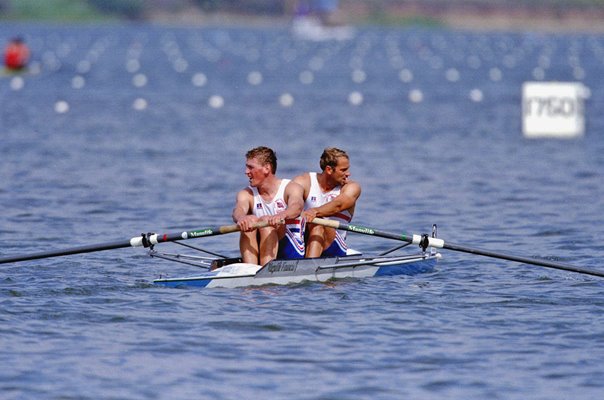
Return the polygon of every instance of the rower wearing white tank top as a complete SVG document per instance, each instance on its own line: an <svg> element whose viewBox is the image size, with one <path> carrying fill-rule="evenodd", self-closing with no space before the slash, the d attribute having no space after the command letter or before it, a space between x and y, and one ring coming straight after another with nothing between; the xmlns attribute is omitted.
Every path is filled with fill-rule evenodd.
<svg viewBox="0 0 604 400"><path fill-rule="evenodd" d="M249 180L249 186L238 192L232 217L241 230L240 239L240 251L244 262L263 265L276 258L303 258L305 253L304 242L304 226L303 221L300 217L304 207L303 188L295 182L285 179L278 178L275 174L277 169L277 158L275 152L267 147L258 147L246 152L245 173ZM256 224L262 221L268 222L268 226L256 228Z"/></svg>
<svg viewBox="0 0 604 400"><path fill-rule="evenodd" d="M356 203L361 194L361 186L356 182L349 179L350 173L350 164L349 157L345 151L335 148L326 148L320 159L321 173L309 172L298 176L293 180L304 188L305 211L301 214L306 220L307 225L306 242L306 258L325 256L339 256L346 255L347 248L345 231L339 231L320 225L312 224L312 220L317 217L337 220L342 222L349 223L353 217Z"/></svg>

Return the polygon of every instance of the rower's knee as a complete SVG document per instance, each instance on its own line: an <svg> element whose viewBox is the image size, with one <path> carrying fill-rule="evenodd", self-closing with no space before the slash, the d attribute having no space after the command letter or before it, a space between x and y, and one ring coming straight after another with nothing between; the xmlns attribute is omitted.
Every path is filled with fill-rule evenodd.
<svg viewBox="0 0 604 400"><path fill-rule="evenodd" d="M313 223L309 224L308 231L309 236L314 235L318 235L323 236L325 233L325 227L321 225L311 224Z"/></svg>

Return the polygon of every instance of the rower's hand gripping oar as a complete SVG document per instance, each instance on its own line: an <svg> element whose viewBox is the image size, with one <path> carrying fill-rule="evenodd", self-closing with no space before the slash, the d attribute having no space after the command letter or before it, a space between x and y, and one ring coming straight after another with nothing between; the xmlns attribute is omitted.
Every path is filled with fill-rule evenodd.
<svg viewBox="0 0 604 400"><path fill-rule="evenodd" d="M416 244L425 249L428 247L441 248L472 254L529 264L550 268L585 274L604 278L604 272L582 268L567 264L551 261L499 253L491 251L462 246L446 242L442 239L430 237L427 235L420 235L403 233L399 234L382 231L372 228L349 224L333 220L329 220L318 218L314 218L312 223L336 229L339 229L357 233L403 241L413 244Z"/></svg>
<svg viewBox="0 0 604 400"><path fill-rule="evenodd" d="M0 264L10 263L47 258L109 250L130 247L150 247L156 244L219 235L236 232L240 230L239 225L224 225L196 230L164 234L157 234L151 233L131 238L129 241L118 241L75 247L61 250L57 250L34 253L26 255L19 255L0 258ZM267 222L261 221L254 225L255 229L267 226Z"/></svg>

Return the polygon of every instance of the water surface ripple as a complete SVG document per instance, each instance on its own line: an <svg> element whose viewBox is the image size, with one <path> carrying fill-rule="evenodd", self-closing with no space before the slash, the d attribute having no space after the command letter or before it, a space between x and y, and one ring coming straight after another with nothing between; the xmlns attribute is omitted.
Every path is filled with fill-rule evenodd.
<svg viewBox="0 0 604 400"><path fill-rule="evenodd" d="M603 271L604 157L603 84L604 38L600 35L558 35L407 29L359 29L352 41L310 43L292 38L283 28L172 28L147 25L117 26L59 26L2 24L0 36L25 35L41 73L0 79L0 257L126 239L146 231L169 232L229 223L235 192L246 184L243 153L252 146L269 145L279 153L279 174L287 177L316 168L323 147L342 146L351 156L353 177L364 186L355 217L357 223L397 232L428 233L435 222L442 238L457 244L555 260ZM451 399L599 399L604 389L604 280L582 275L445 251L436 271L422 275L231 290L164 289L150 284L159 274L190 274L192 269L148 258L143 250L126 249L2 266L0 281L0 397L4 399L224 399L247 398L350 399L446 398ZM583 82L592 92L586 103L587 134L579 140L525 140L521 133L521 84L533 80ZM200 240L198 244L227 255L236 254L236 234ZM369 253L384 251L395 244L371 237L350 235L350 245Z"/></svg>

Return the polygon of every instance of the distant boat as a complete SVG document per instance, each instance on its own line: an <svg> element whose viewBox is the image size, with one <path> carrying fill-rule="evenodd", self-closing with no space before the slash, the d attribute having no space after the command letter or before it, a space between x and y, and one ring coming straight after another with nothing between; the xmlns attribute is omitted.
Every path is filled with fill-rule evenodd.
<svg viewBox="0 0 604 400"><path fill-rule="evenodd" d="M10 78L25 75L27 75L32 74L31 73L27 67L26 68L18 69L13 69L5 67L1 67L3 68L0 68L0 78Z"/></svg>
<svg viewBox="0 0 604 400"><path fill-rule="evenodd" d="M297 39L313 41L327 41L334 40L338 41L349 40L354 37L354 29L347 25L342 24L336 21L335 15L338 9L338 0L299 0L296 4L292 21L291 28L292 35Z"/></svg>
<svg viewBox="0 0 604 400"><path fill-rule="evenodd" d="M293 19L291 29L292 33L297 39L313 41L326 41L333 40L340 41L349 40L354 37L354 29L348 26L327 26L322 24L320 19L312 16L298 16Z"/></svg>
<svg viewBox="0 0 604 400"><path fill-rule="evenodd" d="M41 72L41 67L39 63L33 63L28 66L20 69L13 69L5 67L0 67L0 78L12 78L21 76L36 75Z"/></svg>

